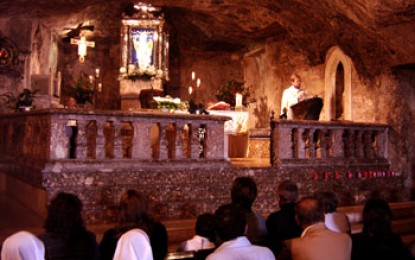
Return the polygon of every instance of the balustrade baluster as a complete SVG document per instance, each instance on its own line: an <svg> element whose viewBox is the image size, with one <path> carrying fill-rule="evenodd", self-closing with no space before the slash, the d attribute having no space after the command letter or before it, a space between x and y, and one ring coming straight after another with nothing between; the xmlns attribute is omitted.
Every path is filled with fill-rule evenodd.
<svg viewBox="0 0 415 260"><path fill-rule="evenodd" d="M194 123L190 125L190 133L191 145L190 150L191 148L190 154L191 152L191 158L199 158L199 125L196 123Z"/></svg>
<svg viewBox="0 0 415 260"><path fill-rule="evenodd" d="M168 124L164 122L160 122L159 124L160 130L160 150L159 159L168 159L168 145L167 134L167 130Z"/></svg>
<svg viewBox="0 0 415 260"><path fill-rule="evenodd" d="M344 150L345 152L344 143L342 140L343 133L343 129L336 128L332 130L331 142L332 152L332 157L334 158L338 158L345 157Z"/></svg>
<svg viewBox="0 0 415 260"><path fill-rule="evenodd" d="M175 125L176 135L174 155L173 158L178 159L182 159L184 158L183 153L183 136L182 138L183 130L183 126L185 126L181 123L176 123Z"/></svg>
<svg viewBox="0 0 415 260"><path fill-rule="evenodd" d="M115 120L114 122L113 120L114 130L114 149L113 153L114 155L114 159L122 159L123 157L122 139L121 130L121 123L119 120Z"/></svg>
<svg viewBox="0 0 415 260"><path fill-rule="evenodd" d="M96 124L97 129L96 136L95 155L96 159L101 160L105 159L105 145L106 141L104 133L104 130L105 124L108 122L104 121L98 120L97 119Z"/></svg>
<svg viewBox="0 0 415 260"><path fill-rule="evenodd" d="M298 158L303 159L307 158L306 157L306 144L305 142L306 140L304 135L306 130L303 128L298 128L298 134L297 132L298 138Z"/></svg>
<svg viewBox="0 0 415 260"><path fill-rule="evenodd" d="M368 159L372 158L371 155L372 144L371 139L371 132L369 131L365 131L363 134L364 152L364 158Z"/></svg>
<svg viewBox="0 0 415 260"><path fill-rule="evenodd" d="M204 144L205 154L206 158L213 159L218 159L223 158L224 152L224 141L223 143L225 132L224 134L224 129L223 125L215 122L210 122L210 123L206 125L206 134L204 140L205 140Z"/></svg>

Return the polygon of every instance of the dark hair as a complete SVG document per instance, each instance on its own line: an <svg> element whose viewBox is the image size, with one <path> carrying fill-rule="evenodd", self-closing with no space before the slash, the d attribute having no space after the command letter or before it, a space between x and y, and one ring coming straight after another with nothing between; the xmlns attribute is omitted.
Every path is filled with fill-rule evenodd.
<svg viewBox="0 0 415 260"><path fill-rule="evenodd" d="M244 235L245 229L247 222L246 217L242 209L232 204L226 204L219 207L214 214L215 218L215 225L216 231L220 239L225 242L236 238L237 237Z"/></svg>
<svg viewBox="0 0 415 260"><path fill-rule="evenodd" d="M298 188L296 184L290 181L286 180L286 181L281 182L278 187L278 193L280 197L280 200L284 200L284 202L289 203L295 203L298 197Z"/></svg>
<svg viewBox="0 0 415 260"><path fill-rule="evenodd" d="M325 213L331 213L336 211L338 203L335 193L334 193L330 191L318 191L320 192L316 192L315 195L314 195L322 206L324 210Z"/></svg>
<svg viewBox="0 0 415 260"><path fill-rule="evenodd" d="M371 199L366 202L363 211L363 228L362 232L367 235L378 235L382 236L383 235L392 233L391 226L392 216L392 212L388 204L385 200L376 198L375 199Z"/></svg>
<svg viewBox="0 0 415 260"><path fill-rule="evenodd" d="M306 197L299 201L296 206L296 213L300 226L305 227L313 224L316 223L324 221L324 212L321 206L321 205L317 199L313 197Z"/></svg>
<svg viewBox="0 0 415 260"><path fill-rule="evenodd" d="M199 215L197 218L195 226L195 232L196 234L207 238L212 242L214 242L215 234L215 225L214 221L215 219L213 214L209 213L204 213L206 214Z"/></svg>
<svg viewBox="0 0 415 260"><path fill-rule="evenodd" d="M141 228L148 233L150 228L149 224L153 224L153 220L148 213L148 205L147 198L142 193L137 190L128 190L121 195L119 207L120 210L119 215L119 224L124 227L128 229L135 227Z"/></svg>
<svg viewBox="0 0 415 260"><path fill-rule="evenodd" d="M44 226L45 230L50 233L59 238L63 239L67 241L75 239L81 232L85 232L85 229L81 213L82 211L82 203L80 199L75 195L70 193L59 192L51 201L47 209L48 213Z"/></svg>
<svg viewBox="0 0 415 260"><path fill-rule="evenodd" d="M257 187L255 181L250 177L237 177L234 181L231 190L231 196L232 204L233 204L241 208L246 211L250 212L252 211L251 207L256 198L257 194Z"/></svg>

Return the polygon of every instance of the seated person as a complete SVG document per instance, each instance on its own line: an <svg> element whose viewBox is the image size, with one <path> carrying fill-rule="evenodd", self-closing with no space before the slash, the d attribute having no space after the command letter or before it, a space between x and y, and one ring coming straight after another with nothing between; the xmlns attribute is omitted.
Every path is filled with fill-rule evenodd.
<svg viewBox="0 0 415 260"><path fill-rule="evenodd" d="M141 229L148 235L150 242L154 259L157 260L163 260L167 254L168 250L168 241L167 230L163 224L154 220L151 216L148 211L147 199L143 194L136 190L129 190L122 194L120 201L119 223L117 227L107 230L104 235L99 246L100 254L100 259L113 259L118 239L126 232L132 229Z"/></svg>
<svg viewBox="0 0 415 260"><path fill-rule="evenodd" d="M280 210L274 212L269 215L266 221L267 229L268 233L267 246L272 250L274 254L277 258L282 248L282 243L284 240L291 239L296 237L300 237L302 231L302 227L298 225L295 219L295 209L298 196L298 188L296 184L290 181L283 181L278 185L279 204Z"/></svg>
<svg viewBox="0 0 415 260"><path fill-rule="evenodd" d="M286 249L289 249L281 253L279 259L285 259L285 252L290 252L291 256L293 260L299 259L318 260L333 260L350 259L351 255L352 243L350 236L344 233L337 233L330 230L324 225L324 211L317 199L312 197L308 197L298 201L296 208L296 216L298 223L302 226L304 230L301 237L285 241Z"/></svg>
<svg viewBox="0 0 415 260"><path fill-rule="evenodd" d="M265 220L262 216L253 212L252 207L257 195L257 187L255 181L250 177L237 177L234 181L231 190L231 200L233 205L237 206L242 209L246 216L247 220L247 231L246 235L251 243L261 245L265 243L267 232Z"/></svg>
<svg viewBox="0 0 415 260"><path fill-rule="evenodd" d="M86 230L82 217L82 202L76 195L64 192L60 192L53 198L48 207L48 214L44 226L46 232L40 235L39 238L43 241L46 250L45 255L45 259L97 259L98 253L95 234Z"/></svg>
<svg viewBox="0 0 415 260"><path fill-rule="evenodd" d="M335 232L351 234L351 226L348 217L344 214L336 211L338 202L336 196L333 192L329 191L322 191L315 193L315 196L319 201L323 207L325 215L325 223L326 227Z"/></svg>
<svg viewBox="0 0 415 260"><path fill-rule="evenodd" d="M206 214L199 215L196 221L195 227L195 231L196 235L193 238L182 243L177 251L184 252L195 251L211 249L215 248L215 244L213 243L215 238L214 222L214 218L213 214L209 213L204 213Z"/></svg>
<svg viewBox="0 0 415 260"><path fill-rule="evenodd" d="M405 247L399 235L393 233L391 225L392 217L392 212L387 202L381 199L370 199L365 204L363 211L363 228L361 233L352 235L353 242L352 259L398 259L402 260L407 259L411 259L409 251Z"/></svg>
<svg viewBox="0 0 415 260"><path fill-rule="evenodd" d="M152 250L149 239L147 235L143 230L139 229L131 229L122 235L118 241L113 259L116 260L134 259L143 260L153 260Z"/></svg>
<svg viewBox="0 0 415 260"><path fill-rule="evenodd" d="M254 245L252 245L245 235L247 220L245 215L241 208L231 204L227 204L219 207L215 213L215 225L218 237L222 243L214 252L207 257L207 260L238 260L242 259L247 260L274 260L275 258L272 252L268 248Z"/></svg>
<svg viewBox="0 0 415 260"><path fill-rule="evenodd" d="M45 248L43 242L39 240L36 236L26 231L20 231L6 238L2 245L1 254L1 259L6 260L45 260Z"/></svg>

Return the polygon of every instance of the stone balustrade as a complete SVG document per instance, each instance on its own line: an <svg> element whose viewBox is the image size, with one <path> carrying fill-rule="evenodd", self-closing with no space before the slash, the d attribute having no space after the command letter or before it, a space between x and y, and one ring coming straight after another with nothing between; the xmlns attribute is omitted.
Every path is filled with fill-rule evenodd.
<svg viewBox="0 0 415 260"><path fill-rule="evenodd" d="M38 162L47 162L71 159L76 160L116 160L121 159L138 161L142 160L153 161L169 160L173 162L191 159L198 159L200 164L204 160L210 160L225 161L224 153L224 122L230 118L222 116L180 114L158 112L154 110L130 111L92 111L77 109L50 109L48 110L36 110L32 112L1 115L0 126L3 130L0 136L0 155L3 160L8 158L12 160L28 160L32 159Z"/></svg>
<svg viewBox="0 0 415 260"><path fill-rule="evenodd" d="M388 126L383 124L360 123L339 121L326 122L321 121L271 120L271 164L280 166L323 165L387 165L388 130Z"/></svg>

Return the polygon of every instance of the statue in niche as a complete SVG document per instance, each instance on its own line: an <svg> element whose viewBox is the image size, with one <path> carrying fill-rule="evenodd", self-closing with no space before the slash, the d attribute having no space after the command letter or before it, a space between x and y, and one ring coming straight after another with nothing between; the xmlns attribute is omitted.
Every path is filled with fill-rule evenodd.
<svg viewBox="0 0 415 260"><path fill-rule="evenodd" d="M134 64L138 64L138 68L145 70L149 68L153 63L153 45L154 47L153 38L153 33L154 32L142 29L138 28L132 32L133 49L134 55L132 55L133 61Z"/></svg>

